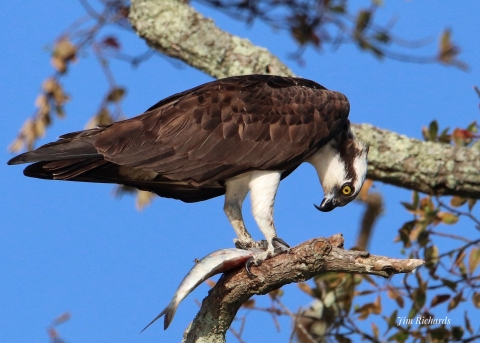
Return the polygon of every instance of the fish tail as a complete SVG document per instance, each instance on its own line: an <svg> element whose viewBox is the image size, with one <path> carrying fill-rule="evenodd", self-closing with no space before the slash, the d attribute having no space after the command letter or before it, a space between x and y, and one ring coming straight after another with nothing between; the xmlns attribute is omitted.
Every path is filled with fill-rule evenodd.
<svg viewBox="0 0 480 343"><path fill-rule="evenodd" d="M170 324L173 318L177 308L178 304L176 303L176 299L174 298L167 307L154 318L146 327L142 329L140 333L141 333L145 330L157 320L163 316L165 315L164 322L164 330L166 330Z"/></svg>

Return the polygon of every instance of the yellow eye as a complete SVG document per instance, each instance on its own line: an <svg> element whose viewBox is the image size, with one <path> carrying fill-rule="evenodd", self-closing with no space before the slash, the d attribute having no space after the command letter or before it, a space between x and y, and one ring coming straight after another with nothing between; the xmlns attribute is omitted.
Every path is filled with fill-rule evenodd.
<svg viewBox="0 0 480 343"><path fill-rule="evenodd" d="M342 188L342 193L345 195L350 195L352 192L352 187L349 185L344 185Z"/></svg>

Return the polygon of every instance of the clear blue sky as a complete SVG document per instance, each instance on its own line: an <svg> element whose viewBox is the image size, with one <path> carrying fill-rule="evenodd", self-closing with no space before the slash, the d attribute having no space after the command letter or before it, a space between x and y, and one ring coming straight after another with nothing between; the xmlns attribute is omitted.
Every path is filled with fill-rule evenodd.
<svg viewBox="0 0 480 343"><path fill-rule="evenodd" d="M83 13L77 1L53 1L5 2L0 13L2 47L0 57L1 159L0 232L0 343L47 342L46 328L51 320L68 310L74 317L60 328L61 336L71 342L129 342L180 341L181 334L198 309L195 299L202 300L209 287L202 285L181 304L169 329L164 332L162 323L156 324L140 335L139 331L168 304L178 284L193 264L193 260L221 248L231 247L234 234L222 210L223 198L195 204L157 198L152 205L142 212L135 211L133 197L114 199L109 185L43 181L24 177L20 166L6 166L7 160L13 156L6 150L26 118L35 112L34 103L43 79L52 73L48 54L43 47L51 43L61 30ZM438 65L418 65L387 60L379 62L369 55L361 53L353 46L343 46L334 52L327 47L322 54L308 49L304 56L307 65L301 67L286 57L297 48L287 33L276 33L258 22L250 28L210 9L198 7L203 13L214 18L218 26L269 49L299 75L346 94L351 102L351 121L358 123L368 123L420 139L420 127L437 118L442 128L461 126L479 118L478 99L471 86L480 85L480 20L480 2L416 1L387 4L382 21L397 15L396 33L405 37L433 38L434 46L443 27L451 27L454 40L462 49L461 59L471 66L468 72ZM280 185L275 210L275 219L279 235L293 246L312 237L344 233L347 248L355 243L362 206L355 203L327 214L319 213L312 205L321 201L323 194L312 167L303 166ZM211 80L209 76L185 66L180 68L163 58L154 58L134 70L119 61L113 65L119 83L129 87L123 110L129 116L137 115L159 100L169 95ZM41 143L55 140L60 134L81 129L96 110L107 86L92 56L82 56L63 81L72 98L66 107L68 119L56 121ZM386 212L377 225L370 252L381 255L400 256L400 246L391 244L398 229L409 217L398 202L410 200L410 192L377 183L376 188L386 196ZM290 328L289 320L282 320L282 331L277 334L270 316L250 313L244 337L248 343L274 337L287 342ZM294 310L310 301L291 286L286 287L285 302ZM247 224L257 239L262 238L249 214L246 202ZM139 47L144 43L127 33L128 46Z"/></svg>

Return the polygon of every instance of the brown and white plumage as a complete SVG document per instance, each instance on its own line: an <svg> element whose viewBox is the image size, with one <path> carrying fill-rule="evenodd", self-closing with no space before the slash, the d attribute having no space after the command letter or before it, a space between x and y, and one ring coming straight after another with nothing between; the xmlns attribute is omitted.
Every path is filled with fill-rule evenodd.
<svg viewBox="0 0 480 343"><path fill-rule="evenodd" d="M171 96L159 102L137 117L88 130L65 134L57 141L13 158L8 164L31 163L24 171L25 175L39 178L78 181L116 183L151 191L163 197L178 199L189 203L205 200L227 193L225 210L241 241L249 247L251 238L244 228L237 227L231 220L241 220L241 209L230 206L231 202L242 202L250 188L250 181L260 175L274 175L269 198L270 204L265 205L264 213L272 206L279 180L287 176L303 162L315 160L315 154L328 157L332 154L319 154L322 148L330 146L337 152L345 150L341 162L348 156L352 159L345 168L346 173L353 168L353 158L360 157L366 161L363 145L355 141L350 131L348 118L349 106L347 98L341 93L328 90L315 82L304 79L265 75L246 75L217 80ZM228 196L228 183L231 188L241 188L240 194ZM266 235L268 242L277 235L271 219L273 232ZM354 176L363 182L364 175ZM229 217L228 210L235 212Z"/></svg>

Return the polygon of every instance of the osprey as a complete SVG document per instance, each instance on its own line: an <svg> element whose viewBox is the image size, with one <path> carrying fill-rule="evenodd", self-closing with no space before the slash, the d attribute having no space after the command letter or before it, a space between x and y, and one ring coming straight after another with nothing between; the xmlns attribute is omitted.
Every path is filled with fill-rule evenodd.
<svg viewBox="0 0 480 343"><path fill-rule="evenodd" d="M255 242L245 227L242 215L242 203L250 191L253 216L266 239L267 250L254 256L254 264L259 264L279 251L288 250L288 245L277 236L273 218L273 205L280 181L294 171L303 161L312 164L316 170L325 195L317 209L325 212L346 204L353 200L361 189L367 170L367 147L355 139L350 129L348 100L343 94L329 90L315 82L306 79L268 75L248 75L231 77L210 82L163 99L137 117L92 129L65 134L58 140L11 159L8 164L32 163L23 170L26 176L47 179L121 184L156 193L162 197L178 199L188 203L202 201L225 194L224 210L237 235L235 246L246 249L261 246L260 242Z"/></svg>

